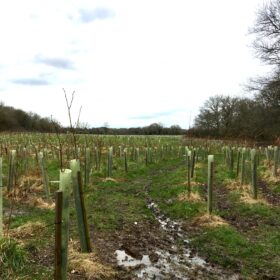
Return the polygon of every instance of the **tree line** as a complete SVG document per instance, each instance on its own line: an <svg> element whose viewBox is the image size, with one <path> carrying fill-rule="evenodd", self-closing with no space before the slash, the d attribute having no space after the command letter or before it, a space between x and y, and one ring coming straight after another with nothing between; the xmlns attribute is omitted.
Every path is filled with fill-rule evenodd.
<svg viewBox="0 0 280 280"><path fill-rule="evenodd" d="M187 133L197 136L205 136L225 138L229 137L240 138L247 138L257 140L274 140L280 137L280 0L273 0L267 2L257 11L256 20L253 27L250 29L250 33L255 36L253 46L256 56L263 62L271 66L273 71L266 77L260 77L252 79L246 88L254 95L250 98L239 98L227 96L214 96L209 98L201 108L199 114L195 120L194 127Z"/></svg>
<svg viewBox="0 0 280 280"><path fill-rule="evenodd" d="M10 106L6 106L2 103L0 103L0 131L35 132L53 132L66 133L71 130L69 127L65 127L61 126L58 122L50 118L42 118L37 114L30 112L28 113L20 109L16 109ZM100 127L79 127L75 128L76 133L102 134L105 135L182 135L186 133L186 130L182 129L179 125L173 125L169 127L165 127L159 123L154 123L147 126L142 127L122 128L111 128L106 126Z"/></svg>
<svg viewBox="0 0 280 280"><path fill-rule="evenodd" d="M99 127L95 128L89 128L81 129L83 128L78 128L78 132L81 133L99 134L118 135L184 135L186 134L186 130L181 128L179 125L172 125L169 127L164 127L162 124L158 123L154 123L147 126L142 127L120 128Z"/></svg>
<svg viewBox="0 0 280 280"><path fill-rule="evenodd" d="M20 109L16 109L10 106L6 106L1 101L0 106L0 131L27 131L50 132L54 132L55 127L61 127L57 122L52 120L49 118L42 118L37 114L30 112L28 113Z"/></svg>
<svg viewBox="0 0 280 280"><path fill-rule="evenodd" d="M227 138L237 138L257 140L273 140L280 136L280 86L279 89L271 92L267 89L266 91L262 91L253 98L245 98L225 96L219 95L211 97L207 100L201 108L197 117L195 118L194 127L188 131L188 134L193 136L200 137Z"/></svg>

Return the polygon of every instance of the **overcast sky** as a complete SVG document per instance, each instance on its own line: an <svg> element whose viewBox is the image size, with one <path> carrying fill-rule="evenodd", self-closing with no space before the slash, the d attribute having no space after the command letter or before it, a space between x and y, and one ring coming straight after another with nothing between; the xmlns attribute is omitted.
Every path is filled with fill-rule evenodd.
<svg viewBox="0 0 280 280"><path fill-rule="evenodd" d="M178 124L185 129L189 125L190 115L192 120L208 97L216 94L235 95L244 95L243 85L252 77L263 74L268 69L256 59L251 44L253 37L248 34L248 28L254 24L256 10L262 5L263 0L156 0L69 1L49 0L48 1L30 0L21 1L10 0L0 2L0 100L8 105L37 113L44 117L51 115L64 125L68 124L66 106L62 87L71 95L72 91L76 91L73 107L73 118L76 118L78 110L82 106L81 121L93 126L101 126L106 122L112 127L144 126L158 121L167 126Z"/></svg>

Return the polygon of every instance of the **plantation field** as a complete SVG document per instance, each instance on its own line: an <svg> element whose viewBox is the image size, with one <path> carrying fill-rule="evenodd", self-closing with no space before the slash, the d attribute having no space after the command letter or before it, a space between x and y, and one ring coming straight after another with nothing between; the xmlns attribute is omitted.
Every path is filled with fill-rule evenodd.
<svg viewBox="0 0 280 280"><path fill-rule="evenodd" d="M0 240L0 279L54 279L55 263L55 231L57 227L55 205L58 189L62 189L63 196L67 195L60 177L70 168L70 161L76 159L80 164L82 185L81 196L84 200L85 220L81 217L74 181L69 186L69 209L66 202L63 207L62 232L70 235L64 239L63 256L67 255L66 273L61 279L280 279L280 185L279 152L277 147L255 147L251 144L233 142L211 141L170 136L110 136L76 135L30 134L2 134L0 138L2 165L0 199L3 203L3 228ZM213 177L209 176L208 154L214 156ZM86 240L90 240L91 252L85 252ZM211 183L213 188L212 199L210 201L208 187ZM85 223L85 227L81 227L81 221Z"/></svg>

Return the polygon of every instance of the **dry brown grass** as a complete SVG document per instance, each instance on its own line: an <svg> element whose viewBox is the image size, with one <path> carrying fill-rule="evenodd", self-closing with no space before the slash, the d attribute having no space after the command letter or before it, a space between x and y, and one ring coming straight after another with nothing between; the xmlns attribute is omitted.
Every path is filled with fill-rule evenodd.
<svg viewBox="0 0 280 280"><path fill-rule="evenodd" d="M41 192L43 191L42 179L32 175L30 176L22 176L19 181L17 185L15 186L10 194L15 200L20 201L24 199L25 200L29 195L30 194Z"/></svg>
<svg viewBox="0 0 280 280"><path fill-rule="evenodd" d="M259 194L257 199L253 199L252 196L252 188L250 184L247 184L241 185L240 182L235 180L230 179L226 181L226 186L230 191L234 191L238 190L239 191L241 196L240 197L241 202L249 204L253 204L260 203L268 206L270 205L268 201L266 200Z"/></svg>
<svg viewBox="0 0 280 280"><path fill-rule="evenodd" d="M10 230L9 233L12 237L22 240L30 238L36 235L37 236L39 232L40 232L45 228L45 224L41 222L37 221L38 222L28 222L23 225L16 228Z"/></svg>
<svg viewBox="0 0 280 280"><path fill-rule="evenodd" d="M113 279L116 274L112 268L108 266L102 264L95 254L96 253L81 253L77 251L77 245L78 244L73 241L69 243L69 267L71 271L71 273L80 272L84 274L87 278L88 279L102 279L106 278L106 279L110 278Z"/></svg>
<svg viewBox="0 0 280 280"><path fill-rule="evenodd" d="M205 184L197 182L193 181L190 182L191 187L201 187ZM186 181L182 183L182 184L187 186L188 184L188 182Z"/></svg>
<svg viewBox="0 0 280 280"><path fill-rule="evenodd" d="M196 168L200 169L204 167L205 164L201 162L197 162L195 165L195 169Z"/></svg>
<svg viewBox="0 0 280 280"><path fill-rule="evenodd" d="M36 197L32 196L28 198L27 203L35 207L42 209L55 209L55 203L51 201L45 201L40 197Z"/></svg>
<svg viewBox="0 0 280 280"><path fill-rule="evenodd" d="M201 201L204 199L196 192L191 192L190 197L188 196L188 192L186 191L181 193L178 196L178 200L182 202L187 201L191 201L195 202L197 201Z"/></svg>
<svg viewBox="0 0 280 280"><path fill-rule="evenodd" d="M263 159L263 164L269 168L273 167L272 166L272 161L270 161L266 159L264 161Z"/></svg>
<svg viewBox="0 0 280 280"><path fill-rule="evenodd" d="M280 183L280 169L277 169L277 172L278 176L273 176L273 172L272 169L266 169L265 171L261 172L261 174L260 174L262 179L269 183L276 184Z"/></svg>
<svg viewBox="0 0 280 280"><path fill-rule="evenodd" d="M244 189L241 193L241 195L240 200L244 203L251 204L255 204L260 203L269 206L271 206L271 204L265 199L260 196L260 194L258 194L258 198L256 199L252 198L252 195L250 190L251 186L250 185L246 185L245 184Z"/></svg>
<svg viewBox="0 0 280 280"><path fill-rule="evenodd" d="M242 187L239 181L231 179L225 179L225 185L228 190L235 191L241 189Z"/></svg>
<svg viewBox="0 0 280 280"><path fill-rule="evenodd" d="M107 178L102 179L102 182L117 182L119 181L115 179L110 177L105 177Z"/></svg>
<svg viewBox="0 0 280 280"><path fill-rule="evenodd" d="M119 183L124 182L127 180L124 178L119 178L117 179L109 177L107 177L100 180L103 182L110 182Z"/></svg>
<svg viewBox="0 0 280 280"><path fill-rule="evenodd" d="M192 225L194 226L205 227L209 227L213 228L221 226L227 226L229 225L225 220L218 216L214 215L205 214L203 215L198 217L193 220Z"/></svg>
<svg viewBox="0 0 280 280"><path fill-rule="evenodd" d="M47 201L45 200L41 197L44 193L44 188L42 183L42 179L32 175L33 176L22 176L20 180L19 179L19 184L13 188L11 192L9 192L5 191L5 195L11 199L15 202L26 204L35 207L42 209L53 209L55 208L55 204L51 200Z"/></svg>
<svg viewBox="0 0 280 280"><path fill-rule="evenodd" d="M30 186L34 184L40 184L42 181L40 175L23 175L22 177L21 175L20 181L20 185L22 184L26 184Z"/></svg>

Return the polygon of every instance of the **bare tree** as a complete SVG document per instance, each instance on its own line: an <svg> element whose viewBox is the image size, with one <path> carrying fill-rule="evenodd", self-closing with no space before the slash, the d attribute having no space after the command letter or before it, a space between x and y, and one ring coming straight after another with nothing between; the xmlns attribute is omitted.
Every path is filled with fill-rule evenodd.
<svg viewBox="0 0 280 280"><path fill-rule="evenodd" d="M72 93L70 101L67 96L66 90L63 88L64 93L66 102L68 115L70 126L70 131L72 135L74 147L75 156L76 160L78 158L78 154L77 143L76 129L79 125L80 120L80 116L82 107L80 107L80 108L76 124L73 126L72 118L71 113L71 109L73 104L75 92L74 90Z"/></svg>
<svg viewBox="0 0 280 280"><path fill-rule="evenodd" d="M258 10L257 14L257 18L254 27L249 32L256 35L256 38L253 45L254 49L255 48L257 56L263 61L268 64L277 66L278 69L280 66L280 0L272 0L265 4Z"/></svg>
<svg viewBox="0 0 280 280"><path fill-rule="evenodd" d="M59 146L59 153L60 167L61 172L63 169L63 152L62 143L59 130L60 127L53 119L51 115L51 121L53 125L58 142Z"/></svg>

